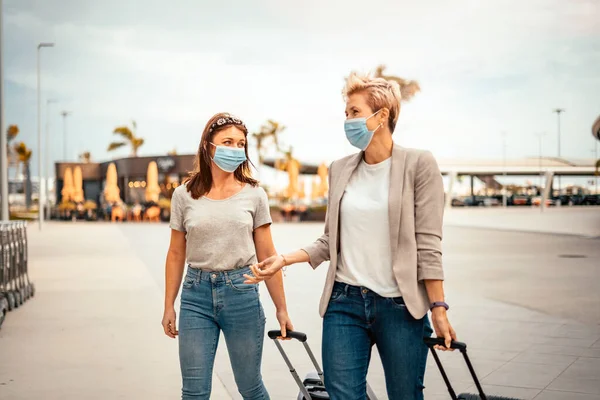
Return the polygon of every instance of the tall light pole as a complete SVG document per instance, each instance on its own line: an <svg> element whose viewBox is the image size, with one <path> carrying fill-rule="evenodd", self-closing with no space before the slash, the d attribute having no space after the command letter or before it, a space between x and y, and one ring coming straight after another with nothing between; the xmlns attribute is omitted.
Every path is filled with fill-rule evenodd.
<svg viewBox="0 0 600 400"><path fill-rule="evenodd" d="M63 161L67 161L67 132L66 117L72 114L72 112L68 111L62 111L61 114L63 118Z"/></svg>
<svg viewBox="0 0 600 400"><path fill-rule="evenodd" d="M543 196L544 197L542 189L543 180L542 159L542 140L546 133L537 133L536 136L538 137L539 151L539 170L540 180L539 189L541 197L540 204L541 211L543 211L545 205L543 200L544 200Z"/></svg>
<svg viewBox="0 0 600 400"><path fill-rule="evenodd" d="M598 140L595 141L594 156L594 163L599 161L598 148ZM596 194L600 193L599 191L598 184L598 174L595 174L595 175L594 193Z"/></svg>
<svg viewBox="0 0 600 400"><path fill-rule="evenodd" d="M560 108L557 108L553 110L557 115L557 134L558 152L557 154L559 159L561 156L561 123L560 117L561 113L565 112L565 110ZM559 174L558 179L558 193L560 196L561 186L561 178Z"/></svg>
<svg viewBox="0 0 600 400"><path fill-rule="evenodd" d="M6 125L4 118L4 82L3 67L4 63L3 46L4 37L3 28L3 1L0 0L0 185L1 219L5 221L9 221L8 188L8 163Z"/></svg>
<svg viewBox="0 0 600 400"><path fill-rule="evenodd" d="M506 132L502 132L502 142L503 164L503 179L504 181L502 189L503 203L503 207L506 208L507 206L507 201L506 180L507 173L506 168Z"/></svg>
<svg viewBox="0 0 600 400"><path fill-rule="evenodd" d="M39 228L41 231L44 218L44 193L42 189L43 179L44 174L43 171L44 169L42 153L43 153L42 146L41 121L41 84L40 61L40 50L45 47L54 47L54 43L40 43L37 47L37 119L38 141L38 169L39 183L38 214Z"/></svg>
<svg viewBox="0 0 600 400"><path fill-rule="evenodd" d="M51 173L50 141L50 105L58 103L58 101L54 99L47 99L46 104L46 109L47 113L46 118L46 124L45 143L46 171L44 179L46 184L45 185L45 193L46 205L49 216L50 214L50 209L49 186L49 181Z"/></svg>

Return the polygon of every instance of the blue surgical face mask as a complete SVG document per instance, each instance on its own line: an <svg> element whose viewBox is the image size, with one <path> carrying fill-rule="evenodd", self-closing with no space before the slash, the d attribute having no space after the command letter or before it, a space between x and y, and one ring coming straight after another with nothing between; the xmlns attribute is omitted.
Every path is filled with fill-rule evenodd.
<svg viewBox="0 0 600 400"><path fill-rule="evenodd" d="M219 168L226 172L232 173L243 163L247 160L244 148L236 148L225 146L218 146L213 143L209 143L216 147L214 156L212 159Z"/></svg>
<svg viewBox="0 0 600 400"><path fill-rule="evenodd" d="M367 148L370 143L372 139L374 134L381 125L381 124L373 131L369 131L367 127L367 120L377 114L380 110L368 117L362 117L350 119L346 120L344 124L345 133L348 140L352 145L363 151Z"/></svg>

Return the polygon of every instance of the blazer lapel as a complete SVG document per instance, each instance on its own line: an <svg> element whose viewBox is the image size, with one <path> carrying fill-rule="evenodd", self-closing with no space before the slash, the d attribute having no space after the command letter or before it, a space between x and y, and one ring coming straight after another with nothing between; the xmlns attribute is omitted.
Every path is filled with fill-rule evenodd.
<svg viewBox="0 0 600 400"><path fill-rule="evenodd" d="M402 210L401 204L404 180L404 176L406 157L406 153L401 146L395 144L392 153L392 162L390 174L390 180L388 206L390 236L392 260L396 260L396 255L398 248L398 242L400 227L401 212Z"/></svg>
<svg viewBox="0 0 600 400"><path fill-rule="evenodd" d="M331 211L329 224L330 240L330 245L335 242L335 250L332 255L336 257L339 249L339 227L340 205L346 187L354 171L362 159L363 157L363 152L360 152L348 159L345 165L338 167L339 173L337 177L332 177L333 188L328 206Z"/></svg>

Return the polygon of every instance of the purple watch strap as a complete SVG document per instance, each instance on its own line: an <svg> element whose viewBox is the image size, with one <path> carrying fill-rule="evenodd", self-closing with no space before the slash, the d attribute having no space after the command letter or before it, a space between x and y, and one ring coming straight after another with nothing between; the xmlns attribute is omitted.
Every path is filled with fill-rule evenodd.
<svg viewBox="0 0 600 400"><path fill-rule="evenodd" d="M430 310L433 310L433 308L440 307L442 307L446 309L447 310L449 309L449 305L447 303L443 302L433 302L432 304L431 302Z"/></svg>

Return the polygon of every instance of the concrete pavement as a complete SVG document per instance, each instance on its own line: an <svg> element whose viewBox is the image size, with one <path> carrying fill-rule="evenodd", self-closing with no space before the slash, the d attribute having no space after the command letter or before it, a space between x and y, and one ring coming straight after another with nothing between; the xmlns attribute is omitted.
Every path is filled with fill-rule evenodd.
<svg viewBox="0 0 600 400"><path fill-rule="evenodd" d="M38 289L36 297L8 316L0 335L0 399L90 399L111 398L170 399L179 397L180 385L176 342L163 335L161 327L164 258L168 244L169 230L165 224L51 223L40 234L32 224L30 231L31 276ZM539 400L600 400L600 295L597 284L600 273L600 241L580 236L517 232L519 227L505 231L466 227L448 221L444 239L447 297L451 306L450 317L460 339L467 342L476 368L489 394L499 394ZM286 286L290 314L297 329L305 331L316 355L320 353L321 320L316 310L326 271L326 264L314 271L304 264L288 268ZM298 391L275 347L267 338L262 371L272 399L293 399ZM278 251L290 251L318 237L322 229L321 224L277 224L272 228ZM224 344L217 353L213 399L239 399ZM442 354L457 392L474 389L459 354ZM448 399L448 395L435 366L430 364L426 378L426 400ZM381 400L386 398L382 369L375 350L368 379ZM312 369L310 362L299 343L284 343L300 374ZM265 288L260 287L269 329L276 328L273 308ZM562 221L572 223L582 215L589 221L593 214L563 214ZM476 209L480 218L499 218ZM574 223L586 227L587 222Z"/></svg>

